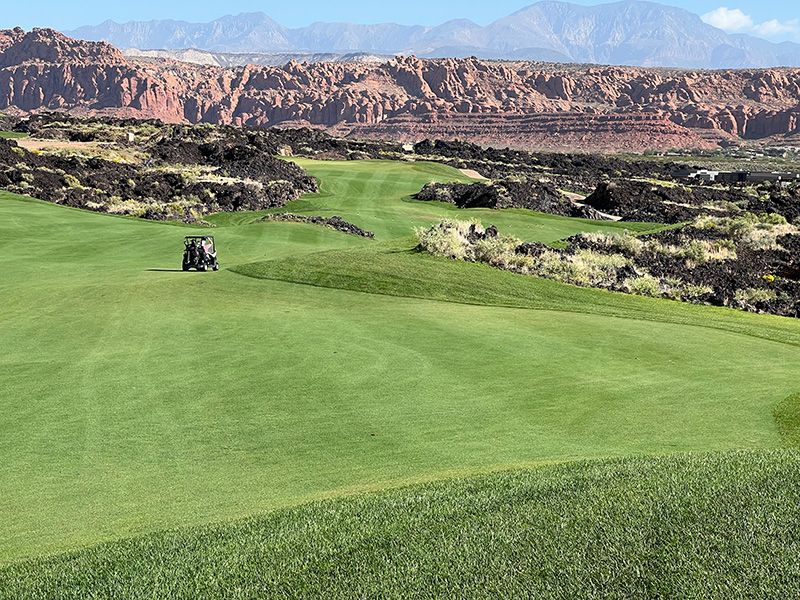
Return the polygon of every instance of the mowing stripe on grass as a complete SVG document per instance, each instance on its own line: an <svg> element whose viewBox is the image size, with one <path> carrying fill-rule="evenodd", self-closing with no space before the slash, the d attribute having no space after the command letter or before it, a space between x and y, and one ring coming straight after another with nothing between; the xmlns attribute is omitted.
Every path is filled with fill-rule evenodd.
<svg viewBox="0 0 800 600"><path fill-rule="evenodd" d="M774 416L778 425L778 429L787 446L796 447L800 447L800 393L796 393L782 400L774 409Z"/></svg>
<svg viewBox="0 0 800 600"><path fill-rule="evenodd" d="M165 532L0 568L0 597L4 600L95 598L127 600L189 598L535 598L539 599L584 598L668 599L679 598L771 599L795 597L800 583L797 557L800 553L800 457L792 450L641 458L574 463L446 481L382 493L315 503L236 522Z"/></svg>
<svg viewBox="0 0 800 600"><path fill-rule="evenodd" d="M84 212L0 194L0 243L5 263L0 295L1 382L0 409L0 561L38 555L161 529L231 519L353 489L382 488L457 472L467 473L540 461L680 451L778 447L781 443L771 412L776 402L797 390L798 347L705 327L711 319L728 320L743 331L761 326L776 339L794 337L796 324L772 319L663 302L566 292L563 287L497 287L496 295L525 303L524 294L554 309L563 303L576 312L522 310L372 294L241 277L227 267L337 249L380 247L374 242L309 225L277 223L247 224L255 215L241 214L219 219L216 234L223 271L203 274L179 272L183 235L209 231ZM440 218L454 208L409 202L409 189L432 175L415 165L356 162L331 166L323 181L323 195L299 200L315 205L311 214L336 214L388 238L409 233L410 223ZM498 213L528 239L553 240L599 224L526 213ZM449 295L491 296L498 275L489 269L468 272L461 288L449 266L431 262L424 267ZM392 285L394 275L407 279L416 257L398 252L396 273L385 253L385 272L367 276L364 285ZM680 311L681 324L627 318L661 310ZM365 277L347 265L344 259L341 274Z"/></svg>

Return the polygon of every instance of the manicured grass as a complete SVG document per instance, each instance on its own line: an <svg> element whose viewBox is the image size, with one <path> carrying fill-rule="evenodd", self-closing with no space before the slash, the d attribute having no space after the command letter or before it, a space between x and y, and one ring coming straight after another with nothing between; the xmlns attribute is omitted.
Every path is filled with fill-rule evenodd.
<svg viewBox="0 0 800 600"><path fill-rule="evenodd" d="M359 288L336 289L242 276L227 270L206 274L178 272L183 236L210 230L87 213L0 193L0 244L5 262L0 295L0 382L0 491L0 560L16 560L166 528L231 519L332 495L546 461L670 452L779 447L782 442L772 416L773 406L797 389L797 345L795 322L608 294L602 295L547 282L535 292L509 274L445 261L422 261L399 242L393 259L390 246L310 225L252 222L254 213L218 217L215 230L223 268L349 248L365 250L330 263L336 288L349 274ZM409 202L406 195L431 173L405 163L315 164L311 173L323 175L323 195L305 199L307 214L337 214L388 239L454 211L450 206ZM600 224L520 212L491 212L524 239L550 241ZM424 291L418 295L460 301L471 295L474 305L356 292L363 285L401 287L414 284ZM676 322L627 318L661 310L681 312ZM315 279L325 278L325 254L304 263L319 266ZM354 264L365 257L376 267L370 276ZM525 310L484 304L531 305L557 310ZM303 261L283 264L299 281ZM435 164L437 178L453 175ZM763 337L739 335L762 329Z"/></svg>
<svg viewBox="0 0 800 600"><path fill-rule="evenodd" d="M160 599L187 598L590 598L662 599L685 598L795 598L800 581L797 557L800 552L800 460L795 452L771 451L581 462L423 485L379 494L322 502L228 524L166 532L132 540L126 540L0 570L0 598L18 600L46 598Z"/></svg>
<svg viewBox="0 0 800 600"><path fill-rule="evenodd" d="M453 205L439 202L418 201L411 197L427 183L433 181L473 181L452 167L429 162L409 163L393 161L317 161L292 158L318 180L321 189L319 193L306 195L283 208L272 211L218 215L210 219L219 224L252 220L268 212L288 212L306 215L330 216L337 215L367 230L374 231L378 240L385 240L412 235L414 227L428 227L444 218L481 219L485 225L494 224L506 234L516 235L523 240L553 242L581 231L642 231L662 227L657 225L644 223L623 223L564 218L521 209L502 210L478 209L459 209Z"/></svg>
<svg viewBox="0 0 800 600"><path fill-rule="evenodd" d="M279 280L310 285L379 294L483 305L579 312L669 323L699 325L792 344L800 346L800 321L721 308L666 301L590 288L583 288L495 269L481 263L467 263L433 256L415 250L416 238L410 237L355 248L335 250L239 265L231 270L249 277Z"/></svg>
<svg viewBox="0 0 800 600"><path fill-rule="evenodd" d="M789 396L782 401L774 408L774 415L777 422L779 431L787 446L800 447L800 393Z"/></svg>
<svg viewBox="0 0 800 600"><path fill-rule="evenodd" d="M16 132L0 131L0 138L7 139L18 139L28 137L28 134Z"/></svg>

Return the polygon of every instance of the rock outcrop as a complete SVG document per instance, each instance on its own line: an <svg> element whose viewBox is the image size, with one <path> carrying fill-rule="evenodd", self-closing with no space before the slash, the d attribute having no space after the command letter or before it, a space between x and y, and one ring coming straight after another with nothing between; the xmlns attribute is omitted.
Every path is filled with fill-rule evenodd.
<svg viewBox="0 0 800 600"><path fill-rule="evenodd" d="M0 31L0 110L13 114L25 114L43 109L68 111L74 114L128 116L178 122L271 126L305 124L356 137L383 137L409 141L427 137L472 139L488 145L597 150L636 150L673 147L708 147L737 140L792 136L800 133L800 69L697 71L523 63L484 62L477 59L421 59L403 56L380 64L338 63L302 64L292 61L281 67L202 67L165 59L129 60L107 43L75 41L53 30L39 29L27 32L17 29Z"/></svg>

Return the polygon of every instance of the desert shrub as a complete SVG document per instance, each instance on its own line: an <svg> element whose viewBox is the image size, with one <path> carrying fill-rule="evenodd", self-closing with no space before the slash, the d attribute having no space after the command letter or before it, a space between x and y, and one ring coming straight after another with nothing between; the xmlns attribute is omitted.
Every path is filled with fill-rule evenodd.
<svg viewBox="0 0 800 600"><path fill-rule="evenodd" d="M583 285L588 285L589 279L586 269L570 260L565 260L559 253L552 251L545 251L536 258L534 266L535 274L562 282Z"/></svg>
<svg viewBox="0 0 800 600"><path fill-rule="evenodd" d="M722 211L726 212L735 213L733 214L742 212L742 207L729 201L721 200L715 200L703 205L703 208L710 210Z"/></svg>
<svg viewBox="0 0 800 600"><path fill-rule="evenodd" d="M65 174L63 177L64 183L67 187L72 188L76 188L81 187L80 181L74 176L70 174Z"/></svg>
<svg viewBox="0 0 800 600"><path fill-rule="evenodd" d="M742 242L752 248L757 249L778 249L777 238L783 235L797 233L797 228L785 222L771 226L762 226L752 229L742 236Z"/></svg>
<svg viewBox="0 0 800 600"><path fill-rule="evenodd" d="M702 285L684 284L679 288L680 296L682 299L692 300L713 292L711 287Z"/></svg>
<svg viewBox="0 0 800 600"><path fill-rule="evenodd" d="M682 291L684 286L683 282L678 278L674 277L664 277L659 280L661 294L666 297L675 300L679 300L683 299Z"/></svg>
<svg viewBox="0 0 800 600"><path fill-rule="evenodd" d="M588 249L577 250L574 256L581 261L603 270L607 271L611 271L626 265L630 264L630 260L621 254L610 254L598 253Z"/></svg>
<svg viewBox="0 0 800 600"><path fill-rule="evenodd" d="M595 285L612 280L616 280L616 273L617 269L630 264L630 260L621 254L614 253L610 254L597 253L591 250L579 250L573 255L564 257L577 267L580 274L580 280L590 285Z"/></svg>
<svg viewBox="0 0 800 600"><path fill-rule="evenodd" d="M665 245L656 240L649 240L646 245L646 249L656 254L671 256L679 256L683 250L679 246L669 245Z"/></svg>
<svg viewBox="0 0 800 600"><path fill-rule="evenodd" d="M774 213L764 213L758 216L758 220L759 224L770 225L783 225L787 224L786 218L782 215Z"/></svg>
<svg viewBox="0 0 800 600"><path fill-rule="evenodd" d="M700 240L690 240L682 249L681 257L685 258L688 266L698 265L707 262L708 257L705 245Z"/></svg>
<svg viewBox="0 0 800 600"><path fill-rule="evenodd" d="M524 255L511 254L507 253L500 256L496 261L493 266L520 273L527 274L534 273L535 262L533 257Z"/></svg>
<svg viewBox="0 0 800 600"><path fill-rule="evenodd" d="M485 238L476 242L474 248L474 256L475 260L488 263L493 266L500 266L509 264L512 258L516 256L515 251L516 247L520 245L521 241L517 238L512 236L500 236L492 238Z"/></svg>
<svg viewBox="0 0 800 600"><path fill-rule="evenodd" d="M616 279L616 272L619 268L630 264L630 260L620 254L606 254L584 249L572 254L563 255L554 251L546 251L536 258L531 271L537 275L559 281L583 286L598 285L609 287Z"/></svg>
<svg viewBox="0 0 800 600"><path fill-rule="evenodd" d="M643 296L655 297L659 297L663 294L659 280L648 274L642 276L631 278L627 278L623 283L623 288L630 293Z"/></svg>
<svg viewBox="0 0 800 600"><path fill-rule="evenodd" d="M614 250L618 251L627 256L637 256L646 246L645 242L626 231L622 233L607 233L601 232L580 234L581 239L594 244Z"/></svg>
<svg viewBox="0 0 800 600"><path fill-rule="evenodd" d="M432 254L455 259L468 260L474 260L474 251L468 239L469 230L474 224L476 232L483 233L483 228L478 220L462 221L451 219L447 219L428 229L422 228L414 228L419 243L419 247Z"/></svg>
<svg viewBox="0 0 800 600"><path fill-rule="evenodd" d="M706 256L708 260L723 260L736 259L737 256L735 243L731 240L722 239L714 242L702 241L706 252Z"/></svg>
<svg viewBox="0 0 800 600"><path fill-rule="evenodd" d="M436 255L457 259L464 259L466 255L466 248L464 242L459 236L456 230L449 228L433 228L424 233L420 231L416 232L420 247L430 253Z"/></svg>
<svg viewBox="0 0 800 600"><path fill-rule="evenodd" d="M182 216L186 213L185 208L180 204L176 202L172 202L165 205L164 209L170 213L175 215Z"/></svg>
<svg viewBox="0 0 800 600"><path fill-rule="evenodd" d="M706 215L699 217L695 222L695 227L720 230L725 234L729 235L749 247L756 249L773 249L777 248L776 238L787 233L795 233L799 230L795 225L789 224L782 215L771 213L765 213L758 215L751 213L746 213L736 217L713 217Z"/></svg>
<svg viewBox="0 0 800 600"><path fill-rule="evenodd" d="M737 289L734 295L734 300L751 304L762 301L768 301L776 298L777 296L776 292L768 289L755 288Z"/></svg>
<svg viewBox="0 0 800 600"><path fill-rule="evenodd" d="M692 240L681 246L662 244L656 240L652 240L647 243L647 249L653 253L681 258L686 260L687 267L691 268L712 260L725 260L737 258L735 242L723 239L718 241Z"/></svg>

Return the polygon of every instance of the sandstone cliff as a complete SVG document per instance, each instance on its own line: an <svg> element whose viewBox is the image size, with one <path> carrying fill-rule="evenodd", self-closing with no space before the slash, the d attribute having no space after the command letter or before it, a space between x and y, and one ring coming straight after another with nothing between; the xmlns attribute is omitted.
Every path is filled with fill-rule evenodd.
<svg viewBox="0 0 800 600"><path fill-rule="evenodd" d="M739 140L790 136L800 133L800 69L697 71L498 62L486 62L475 59L420 59L402 56L380 64L330 63L302 64L292 61L280 68L248 66L230 69L186 64L166 59L130 60L106 43L75 41L53 30L37 29L27 33L19 29L0 31L0 111L21 114L44 109L69 111L79 115L104 114L161 119L172 122L202 122L257 125L308 124L346 135L414 140L426 137L468 138L485 144L556 148L634 150L672 146L701 147Z"/></svg>

